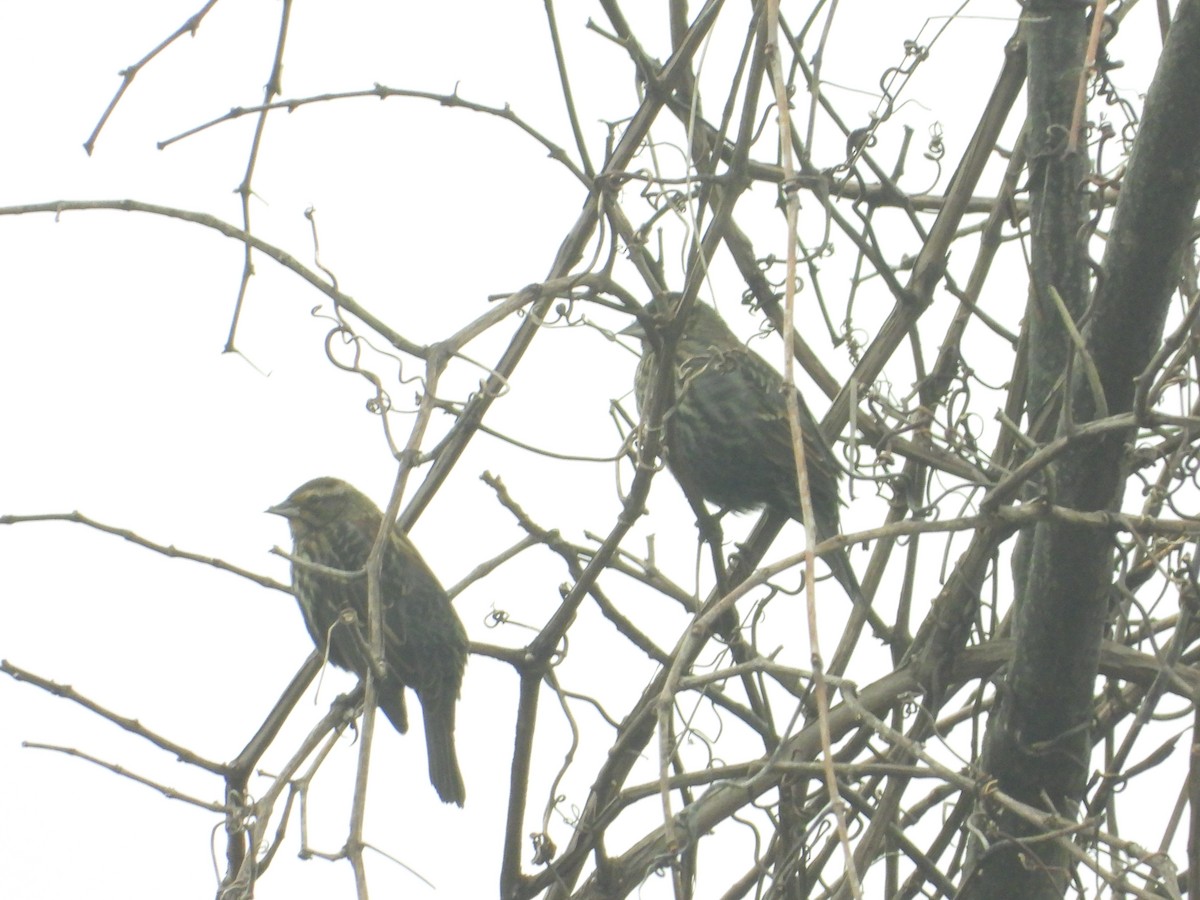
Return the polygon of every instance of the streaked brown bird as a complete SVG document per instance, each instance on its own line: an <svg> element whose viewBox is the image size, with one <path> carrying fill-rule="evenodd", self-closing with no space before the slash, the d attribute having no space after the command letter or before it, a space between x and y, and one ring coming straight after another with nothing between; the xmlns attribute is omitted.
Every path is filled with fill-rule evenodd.
<svg viewBox="0 0 1200 900"><path fill-rule="evenodd" d="M783 378L772 366L742 343L713 308L695 302L676 345L673 386L674 400L664 417L665 463L686 491L728 510L746 511L769 506L803 523ZM796 392L817 536L820 541L839 534L839 467L809 408ZM640 320L620 332L642 340L642 357L635 375L635 393L639 412L643 412L656 369L656 353ZM864 602L861 588L844 548L823 556L832 573L856 604ZM678 301L678 294L649 302L644 312L665 322Z"/></svg>
<svg viewBox="0 0 1200 900"><path fill-rule="evenodd" d="M425 727L430 781L443 801L463 806L466 794L454 747L456 706L468 653L468 637L443 588L406 535L393 525L383 555L380 588L382 607L385 676L378 682L376 695L379 707L401 735L408 730L404 688L412 688L420 701ZM382 513L368 497L343 480L323 476L298 487L286 500L266 511L288 519L297 559L359 575L347 579L324 573L296 561L292 565L293 587L308 630L315 643L334 665L362 676L369 670L367 584L364 568L382 522Z"/></svg>

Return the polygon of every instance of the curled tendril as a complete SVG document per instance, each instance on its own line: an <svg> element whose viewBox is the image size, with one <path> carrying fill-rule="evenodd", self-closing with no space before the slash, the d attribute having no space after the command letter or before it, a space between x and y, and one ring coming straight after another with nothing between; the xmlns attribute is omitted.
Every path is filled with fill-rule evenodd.
<svg viewBox="0 0 1200 900"><path fill-rule="evenodd" d="M943 139L943 129L940 122L935 122L929 126L929 133L930 139L923 157L934 162L940 162L944 158L946 151Z"/></svg>
<svg viewBox="0 0 1200 900"><path fill-rule="evenodd" d="M366 409L371 413L377 415L382 415L391 411L392 407L389 395L385 391L380 391L375 397L369 398L366 402Z"/></svg>
<svg viewBox="0 0 1200 900"><path fill-rule="evenodd" d="M548 865L555 857L558 851L554 842L545 832L532 832L530 837L534 852L532 861L534 865Z"/></svg>

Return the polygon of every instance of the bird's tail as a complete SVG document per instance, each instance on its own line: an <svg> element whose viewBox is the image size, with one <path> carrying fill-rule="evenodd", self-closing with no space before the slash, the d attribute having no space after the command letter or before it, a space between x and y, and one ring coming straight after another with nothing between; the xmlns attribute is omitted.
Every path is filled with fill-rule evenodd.
<svg viewBox="0 0 1200 900"><path fill-rule="evenodd" d="M824 559L830 568L833 575L855 605L863 609L876 636L883 640L890 640L891 630L870 606L850 562L846 548L840 548L824 555Z"/></svg>
<svg viewBox="0 0 1200 900"><path fill-rule="evenodd" d="M408 728L406 705L404 694L405 688L402 683L395 683L385 682L377 686L377 702L379 709L383 711L398 733L405 734Z"/></svg>
<svg viewBox="0 0 1200 900"><path fill-rule="evenodd" d="M465 788L457 760L454 739L456 705L454 695L443 697L420 697L425 727L430 782L443 802L463 806L465 799Z"/></svg>
<svg viewBox="0 0 1200 900"><path fill-rule="evenodd" d="M840 548L825 555L824 560L830 568L833 575L856 605L867 606L860 583L850 563L848 553L845 548Z"/></svg>

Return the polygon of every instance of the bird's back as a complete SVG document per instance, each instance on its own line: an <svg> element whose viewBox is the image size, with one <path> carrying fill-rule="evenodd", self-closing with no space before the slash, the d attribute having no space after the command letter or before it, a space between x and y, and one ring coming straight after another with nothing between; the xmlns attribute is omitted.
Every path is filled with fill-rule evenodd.
<svg viewBox="0 0 1200 900"><path fill-rule="evenodd" d="M666 415L668 465L681 483L694 485L705 499L729 510L743 511L770 506L802 521L796 470L783 379L765 360L733 338L730 346L719 346L685 335L676 348L675 402ZM789 387L798 401L813 503L821 531L838 532L838 468L813 416L796 390ZM648 355L641 365L651 368L655 357Z"/></svg>

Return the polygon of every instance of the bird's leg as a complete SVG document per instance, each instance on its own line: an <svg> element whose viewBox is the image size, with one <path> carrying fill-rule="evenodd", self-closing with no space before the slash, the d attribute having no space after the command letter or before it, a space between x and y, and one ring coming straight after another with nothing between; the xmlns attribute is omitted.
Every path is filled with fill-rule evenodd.
<svg viewBox="0 0 1200 900"><path fill-rule="evenodd" d="M697 517L696 523L701 543L709 545L717 588L716 597L723 597L731 588L726 570L723 546L723 533L720 523L723 511L714 514L709 512L701 498L685 487L685 494ZM734 640L739 625L736 608L732 608L715 623L715 630L728 644Z"/></svg>
<svg viewBox="0 0 1200 900"><path fill-rule="evenodd" d="M715 577L720 594L724 595L729 589L723 549L723 533L720 523L723 511L714 514L709 512L699 494L685 487L685 495L696 516L696 523L701 543L709 545L711 553Z"/></svg>
<svg viewBox="0 0 1200 900"><path fill-rule="evenodd" d="M342 610L337 620L331 625L330 632L341 625L347 628L360 656L372 669L372 673L377 681L383 681L386 677L386 670L384 665L371 654L367 640L358 620L358 616L354 609L347 607ZM332 633L326 638L328 647L332 637Z"/></svg>
<svg viewBox="0 0 1200 900"><path fill-rule="evenodd" d="M697 525L701 542L709 545L712 555L716 589L710 598L709 603L717 602L732 589L725 563L723 547L723 532L719 522L725 510L714 514L708 512L702 500L685 487L685 493L697 517ZM736 606L731 606L714 622L713 629L727 645L736 663L744 663L758 656L756 649L747 642L741 632ZM747 672L742 675L741 680L751 708L767 725L764 736L767 751L773 751L777 741L771 725L770 711L752 673Z"/></svg>

